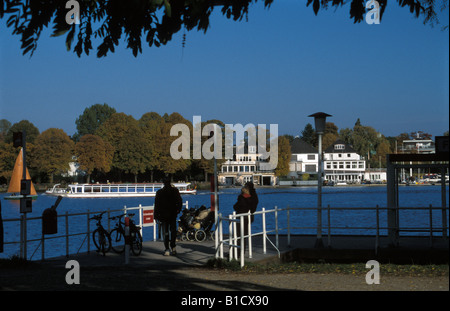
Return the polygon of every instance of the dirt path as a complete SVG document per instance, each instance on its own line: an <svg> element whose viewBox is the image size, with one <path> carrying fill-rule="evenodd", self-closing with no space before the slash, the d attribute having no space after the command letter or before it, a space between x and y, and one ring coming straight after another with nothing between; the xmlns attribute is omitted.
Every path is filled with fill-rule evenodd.
<svg viewBox="0 0 450 311"><path fill-rule="evenodd" d="M174 290L183 291L273 291L283 290L314 291L449 291L449 276L404 276L380 275L380 285L367 285L365 279L365 275L358 275L334 273L321 274L317 273L250 273L232 272L224 270L214 270L203 268L178 268L156 269L152 267L89 267L80 269L80 285L67 285L66 280L66 274L70 271L62 267L40 265L34 268L29 267L22 269L0 269L0 290L7 290L129 290L170 291Z"/></svg>

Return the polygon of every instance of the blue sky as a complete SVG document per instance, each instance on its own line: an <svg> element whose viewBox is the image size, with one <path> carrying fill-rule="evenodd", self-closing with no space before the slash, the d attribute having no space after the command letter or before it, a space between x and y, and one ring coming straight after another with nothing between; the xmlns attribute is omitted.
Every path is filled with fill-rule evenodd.
<svg viewBox="0 0 450 311"><path fill-rule="evenodd" d="M193 31L187 33L186 48L182 49L182 31L168 45L158 48L143 48L143 52L135 59L123 40L115 52L99 60L94 53L79 58L72 52L65 51L64 38L50 38L50 29L43 34L33 57L22 56L19 37L10 35L11 30L6 28L4 19L0 23L0 119L5 118L14 123L26 118L43 131L52 127L61 128L72 136L76 131L75 119L88 107L97 103L105 103L138 119L146 112L155 111L161 114L178 112L191 121L194 115L200 115L203 120L218 119L231 124L278 124L278 134L299 135L307 123L314 123L308 115L320 111L334 115L329 120L341 128L353 127L357 119L387 136L395 136L403 132L424 131L434 136L443 134L449 127L449 34L438 26L423 25L422 21L390 1L380 25L356 24L349 18L349 6L319 12L318 16L302 1L275 1L270 9L265 9L262 1L251 7L248 21L235 22L222 16L219 9L215 10L208 33ZM442 24L448 25L448 7L443 14Z"/></svg>

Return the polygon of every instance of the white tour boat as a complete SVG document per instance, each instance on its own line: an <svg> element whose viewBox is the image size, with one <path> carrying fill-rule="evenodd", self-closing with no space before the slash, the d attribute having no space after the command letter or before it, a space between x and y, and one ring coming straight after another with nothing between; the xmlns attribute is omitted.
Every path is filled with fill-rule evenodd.
<svg viewBox="0 0 450 311"><path fill-rule="evenodd" d="M46 190L47 195L67 197L70 198L99 198L130 197L150 197L155 196L158 190L165 186L161 183L150 183L146 184L142 183L136 184L70 184L65 188L60 187L60 184L55 184L53 188ZM197 190L195 188L191 188L191 183L173 183L172 185L179 189L180 194L196 194Z"/></svg>

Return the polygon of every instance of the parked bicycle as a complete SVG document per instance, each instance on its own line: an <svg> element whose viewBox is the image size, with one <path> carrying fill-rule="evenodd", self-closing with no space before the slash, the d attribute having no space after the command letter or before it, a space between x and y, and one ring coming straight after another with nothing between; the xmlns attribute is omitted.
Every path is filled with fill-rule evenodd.
<svg viewBox="0 0 450 311"><path fill-rule="evenodd" d="M93 241L99 252L102 252L104 256L111 248L111 240L110 235L106 229L102 226L101 221L102 217L105 212L103 212L90 218L90 220L96 220L97 222L97 229L94 230L92 234Z"/></svg>
<svg viewBox="0 0 450 311"><path fill-rule="evenodd" d="M125 249L125 222L121 220L125 216L131 217L135 215L131 213L129 214L124 214L117 216L109 218L113 220L117 219L118 221L115 228L111 230L110 234L112 242L112 248L115 252L119 253L123 253ZM131 243L131 250L134 255L138 256L142 251L142 237L140 233L140 227L135 225L134 221L130 218L129 222Z"/></svg>

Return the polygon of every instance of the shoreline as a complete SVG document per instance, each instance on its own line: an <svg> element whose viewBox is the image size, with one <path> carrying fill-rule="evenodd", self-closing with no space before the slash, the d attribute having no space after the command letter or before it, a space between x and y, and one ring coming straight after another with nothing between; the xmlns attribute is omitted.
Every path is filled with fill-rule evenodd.
<svg viewBox="0 0 450 311"><path fill-rule="evenodd" d="M275 189L280 188L284 189L289 188L316 187L318 185L272 185L268 186L262 185L255 185L255 188L259 188L264 189L264 188L271 189L269 188ZM386 187L388 183L383 183L379 184L348 184L346 185L322 186L326 188L331 187L343 188L350 187ZM397 186L410 186L414 187L419 186L440 186L442 183L436 183L430 184L432 183L416 184L401 184L401 183ZM45 192L50 186L46 185L35 185L36 192L41 193ZM206 190L210 189L210 184L205 182L197 183L198 187L198 190ZM241 185L237 185L227 186L219 185L218 188L221 189L231 189L235 188L238 189L242 187ZM5 187L0 187L0 193L7 193L7 186L3 186ZM445 185L447 186L450 184L446 183Z"/></svg>

